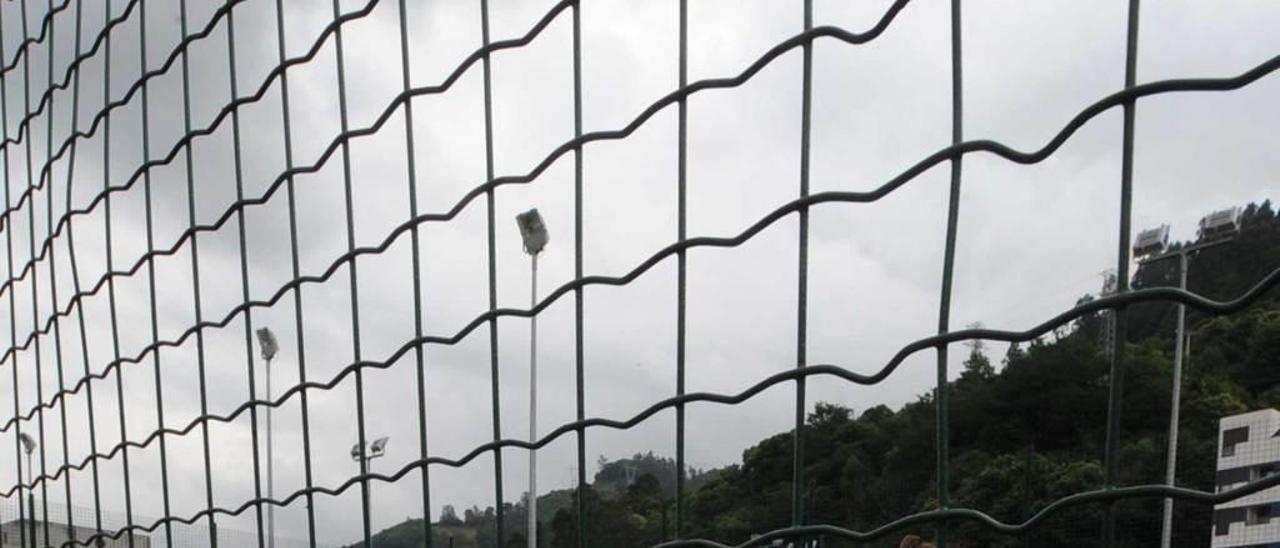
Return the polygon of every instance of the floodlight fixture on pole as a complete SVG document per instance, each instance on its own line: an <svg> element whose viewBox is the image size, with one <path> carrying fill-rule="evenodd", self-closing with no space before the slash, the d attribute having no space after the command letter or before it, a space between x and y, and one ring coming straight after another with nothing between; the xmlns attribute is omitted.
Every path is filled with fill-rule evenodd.
<svg viewBox="0 0 1280 548"><path fill-rule="evenodd" d="M266 398L268 402L273 401L271 378L271 362L280 349L276 339L270 328L264 327L256 331L262 358L265 362L266 386ZM268 498L274 499L273 464L273 421L272 413L273 407L269 405L266 409L266 424L267 484ZM267 505L268 519L268 548L274 548L275 537L274 532L274 505Z"/></svg>
<svg viewBox="0 0 1280 548"><path fill-rule="evenodd" d="M386 446L389 441L389 437L385 436L376 439L367 444L367 451L366 444L359 442L353 445L350 451L350 455L355 462L364 462L366 469L369 461L386 455Z"/></svg>
<svg viewBox="0 0 1280 548"><path fill-rule="evenodd" d="M279 347L276 339L272 331L268 327L264 327L257 330L256 333L263 359L269 361L278 353Z"/></svg>
<svg viewBox="0 0 1280 548"><path fill-rule="evenodd" d="M537 301L537 271L538 257L550 239L544 221L535 207L517 215L516 220L521 233L523 249L531 257L530 309L535 308ZM530 373L529 426L529 441L534 442L537 434L536 420L537 414L537 316L533 315L530 320L530 349L529 353ZM536 450L529 449L529 480L527 512L528 516L527 543L528 548L537 548L537 488L536 475L537 467Z"/></svg>
<svg viewBox="0 0 1280 548"><path fill-rule="evenodd" d="M543 250L549 239L545 224L537 209L533 208L517 215L516 219L521 235L525 252L535 256Z"/></svg>
<svg viewBox="0 0 1280 548"><path fill-rule="evenodd" d="M37 531L35 517L34 484L33 479L33 466L32 457L37 445L34 439L28 434L24 432L19 434L19 439L27 457L27 465L28 517L29 531L32 546L37 545ZM20 527L20 535L26 535L28 532Z"/></svg>
<svg viewBox="0 0 1280 548"><path fill-rule="evenodd" d="M351 459L359 464L359 473L363 475L370 471L370 463L373 459L385 456L389 437L385 436L375 439L370 443L360 440L352 446L350 453ZM371 487L368 482L364 481L365 489L362 498L362 507L365 515L369 515L370 509L369 494Z"/></svg>
<svg viewBox="0 0 1280 548"><path fill-rule="evenodd" d="M1198 235L1201 241L1227 239L1233 237L1239 230L1241 212L1240 207L1236 206L1212 212L1204 217L1199 221Z"/></svg>
<svg viewBox="0 0 1280 548"><path fill-rule="evenodd" d="M1169 224L1164 224L1157 227L1141 231L1135 239L1132 247L1134 257L1140 260L1145 257L1156 255L1164 252L1168 246L1169 228Z"/></svg>
<svg viewBox="0 0 1280 548"><path fill-rule="evenodd" d="M374 458L384 456L386 445L390 438L385 436L375 439L370 445L370 458Z"/></svg>
<svg viewBox="0 0 1280 548"><path fill-rule="evenodd" d="M24 432L19 435L19 439L22 445L27 458L27 473L28 489L32 490L34 487L32 476L33 466L32 461L33 453L37 446L35 440L28 434Z"/></svg>
<svg viewBox="0 0 1280 548"><path fill-rule="evenodd" d="M19 439L27 457L27 479L29 484L29 490L34 488L32 477L32 472L33 468L32 461L33 453L37 446L35 440L28 434L24 432L19 434Z"/></svg>
<svg viewBox="0 0 1280 548"><path fill-rule="evenodd" d="M1200 241L1174 250L1167 250L1169 226L1163 225L1140 232L1133 245L1133 252L1140 265L1146 265L1168 258L1177 257L1179 264L1179 288L1184 291L1187 287L1188 259L1190 253L1231 241L1239 230L1239 207L1212 212L1200 220L1197 234ZM1175 486L1181 388L1184 357L1185 327L1185 307L1180 301L1176 306L1177 314L1169 429L1166 456L1166 470L1165 485ZM1171 497L1163 499L1163 510L1161 536L1161 548L1171 547L1173 502Z"/></svg>

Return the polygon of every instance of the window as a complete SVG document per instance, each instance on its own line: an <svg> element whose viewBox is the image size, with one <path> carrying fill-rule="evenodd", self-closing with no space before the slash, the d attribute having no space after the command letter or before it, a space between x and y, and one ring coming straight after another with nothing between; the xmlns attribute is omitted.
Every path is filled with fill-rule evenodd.
<svg viewBox="0 0 1280 548"><path fill-rule="evenodd" d="M1235 447L1239 444L1248 441L1249 433L1249 426L1244 426L1223 431L1222 436L1222 446L1221 455L1225 457L1233 456L1235 453Z"/></svg>
<svg viewBox="0 0 1280 548"><path fill-rule="evenodd" d="M1269 523L1271 515L1271 506L1269 505L1249 507L1246 514L1246 525L1261 525Z"/></svg>
<svg viewBox="0 0 1280 548"><path fill-rule="evenodd" d="M1247 513L1245 508L1229 508L1215 510L1213 515L1214 533L1217 536L1221 536L1228 535L1232 524L1239 522L1248 522L1250 516Z"/></svg>

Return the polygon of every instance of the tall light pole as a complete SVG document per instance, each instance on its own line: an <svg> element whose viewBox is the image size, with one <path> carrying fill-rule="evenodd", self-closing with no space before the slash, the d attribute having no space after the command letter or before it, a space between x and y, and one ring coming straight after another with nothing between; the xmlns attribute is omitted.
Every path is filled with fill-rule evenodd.
<svg viewBox="0 0 1280 548"><path fill-rule="evenodd" d="M370 464L373 459L385 456L386 446L389 441L389 437L385 436L376 439L368 443L367 451L365 442L362 440L353 445L350 451L350 455L353 461L357 462L359 465L357 473L362 474L368 473L371 469ZM367 479L362 481L366 486L366 496L362 497L362 510L366 516L371 515L369 506L368 485ZM429 516L424 516L424 519L429 519Z"/></svg>
<svg viewBox="0 0 1280 548"><path fill-rule="evenodd" d="M33 438L26 433L20 433L19 438L27 457L28 509L28 521L30 532L32 546L38 545L37 534L37 529L35 519L34 484L32 477L32 472L33 468L32 457L34 451L37 445ZM20 535L25 535L26 533L20 531Z"/></svg>
<svg viewBox="0 0 1280 548"><path fill-rule="evenodd" d="M538 257L549 239L545 225L537 209L533 208L516 216L522 239L524 251L531 256L531 275L530 308L535 307L537 300L537 271ZM530 364L529 441L533 442L536 438L537 386L536 364L537 316L533 315L530 322L530 341L529 360ZM536 476L536 450L529 449L529 499L527 507L528 521L527 547L537 548L537 499Z"/></svg>
<svg viewBox="0 0 1280 548"><path fill-rule="evenodd" d="M1168 258L1177 257L1179 262L1179 288L1186 291L1188 271L1188 257L1190 253L1229 242L1238 230L1239 207L1214 212L1201 219L1198 232L1199 242L1171 251L1166 251L1169 227L1165 225L1140 232L1132 248L1141 267ZM1168 443L1166 455L1166 485L1173 486L1175 482L1181 387L1184 356L1185 326L1185 306L1179 302L1176 306L1177 316ZM1169 548L1171 544L1173 499L1166 497L1163 502L1163 510L1161 536L1161 548Z"/></svg>
<svg viewBox="0 0 1280 548"><path fill-rule="evenodd" d="M266 377L265 386L267 402L272 402L271 363L279 348L275 337L269 328L263 327L256 331L262 358L265 362ZM266 424L267 486L268 498L274 501L273 484L273 439L272 434L273 428L272 413L273 407L268 405L266 409ZM267 508L268 518L268 548L275 548L274 519L274 504L269 504Z"/></svg>

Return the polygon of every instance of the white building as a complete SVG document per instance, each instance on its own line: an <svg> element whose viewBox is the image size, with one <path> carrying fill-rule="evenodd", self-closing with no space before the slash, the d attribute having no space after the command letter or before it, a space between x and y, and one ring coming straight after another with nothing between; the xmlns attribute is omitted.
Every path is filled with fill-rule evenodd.
<svg viewBox="0 0 1280 548"><path fill-rule="evenodd" d="M1219 424L1216 488L1219 493L1280 471L1280 413L1272 408L1221 418ZM1233 501L1217 505L1214 507L1212 548L1261 548L1280 547L1280 485Z"/></svg>
<svg viewBox="0 0 1280 548"><path fill-rule="evenodd" d="M36 546L61 546L72 540L74 531L74 538L84 540L96 533L95 529L77 526L73 527L61 523L49 522L47 528L49 538L45 538L45 522L35 521ZM0 525L0 548L18 548L22 546L31 546L31 523L23 520L13 520ZM126 535L122 535L115 539L102 539L92 545L106 548L127 548L131 546ZM132 548L151 548L150 538L145 535L133 534Z"/></svg>

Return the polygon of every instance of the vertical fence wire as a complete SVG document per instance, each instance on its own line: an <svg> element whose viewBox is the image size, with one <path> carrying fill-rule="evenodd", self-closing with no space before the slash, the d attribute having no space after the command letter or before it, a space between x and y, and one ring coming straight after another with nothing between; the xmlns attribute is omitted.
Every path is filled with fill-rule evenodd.
<svg viewBox="0 0 1280 548"><path fill-rule="evenodd" d="M687 344L687 275L688 259L686 250L682 249L677 253L676 398L685 396ZM677 240L684 241L687 237L687 97L681 96L678 101L677 156ZM672 539L682 539L686 516L685 500L686 478L686 441L685 436L686 410L683 402L676 405L676 440L675 515ZM688 83L688 0L679 0L678 77L678 89L685 89Z"/></svg>
<svg viewBox="0 0 1280 548"><path fill-rule="evenodd" d="M585 420L585 365L584 334L585 318L583 289L579 287L574 290L574 318L576 421ZM583 182L584 166L583 149L580 144L574 151L574 265L575 279L580 279L584 274L583 263L584 247ZM581 1L575 1L573 5L572 25L574 137L577 141L582 135L582 90ZM579 548L587 547L586 468L586 429L578 428L576 438L576 450L577 472L576 485L577 501L576 508ZM536 493L531 493L529 497L537 497ZM486 63L486 83L488 76Z"/></svg>
<svg viewBox="0 0 1280 548"><path fill-rule="evenodd" d="M480 0L482 45L484 49L483 64L483 88L486 180L494 180L494 152L491 65L488 0ZM491 313L497 309L496 224L496 199L494 189L490 186L486 191L488 271L488 308ZM491 377L492 419L493 441L502 440L498 346L498 327L496 317L491 317L488 322ZM494 463L496 522L496 538L501 542L505 537L505 515L503 491L502 448L496 446L493 450Z"/></svg>
<svg viewBox="0 0 1280 548"><path fill-rule="evenodd" d="M155 255L149 254L147 261L147 276L150 311L150 328L153 344L159 343L158 311L156 290ZM149 252L155 249L153 199L151 173L144 170L143 179L146 236L146 247ZM140 112L142 165L150 162L149 86L144 82L141 91L141 107ZM171 515L170 493L168 473L167 436L162 433L158 439L160 463L161 499L164 515ZM154 370L157 428L161 433L165 429L163 387L160 352L156 351L152 355L152 363ZM145 74L147 70L147 10L145 4L139 7L139 73ZM165 522L164 527L165 546L173 546L172 522ZM34 258L34 239L31 252Z"/></svg>
<svg viewBox="0 0 1280 548"><path fill-rule="evenodd" d="M936 386L935 408L936 416L936 476L938 508L944 511L950 507L949 411L948 368L948 344L937 345ZM962 157L956 156L950 160L950 181L938 321L938 335L946 335L949 331L953 280L960 205ZM961 0L952 0L950 4L950 42L952 73L951 84L952 116L951 146L957 146L963 141L962 22ZM938 545L943 548L947 547L949 532L948 521L944 519L938 525Z"/></svg>
<svg viewBox="0 0 1280 548"><path fill-rule="evenodd" d="M301 273L294 169L289 83L287 71L282 71L280 75L281 122L289 224L291 271L292 279L300 279ZM310 423L310 406L308 391L304 389L299 392L308 541L310 548L316 548L317 543L312 455ZM309 379L306 368L305 337L304 333L302 289L299 284L292 291L294 311L295 345L298 357L299 384L305 386ZM283 0L276 0L276 37L278 66L283 66L286 60L285 20ZM228 42L234 43L231 28L232 19L228 17ZM259 531L261 531L261 520L259 514Z"/></svg>
<svg viewBox="0 0 1280 548"><path fill-rule="evenodd" d="M201 447L204 472L205 506L209 513L207 517L210 546L214 547L218 545L216 520L213 513L214 503L209 425L206 421L201 424ZM204 332L196 332L196 355L200 411L202 415L208 415L208 396ZM191 267L194 322L199 323L203 320L198 238L193 237L191 243ZM184 148L188 227L196 226L196 194L194 178L194 159L189 141ZM191 132L191 94L189 54L184 52L181 65L182 87L183 127L185 132ZM179 13L181 40L188 37L188 21L187 0L179 0Z"/></svg>
<svg viewBox="0 0 1280 548"><path fill-rule="evenodd" d="M1104 449L1104 489L1110 489L1115 486L1118 461L1117 445L1122 425L1123 389L1125 369L1126 307L1120 305L1114 312L1108 402L1108 420ZM1120 180L1120 206L1117 245L1117 293L1122 295L1130 290L1129 272L1132 205L1132 179L1136 100L1128 99L1123 104L1122 158ZM1128 7L1124 84L1126 90L1136 86L1136 73L1140 0L1129 0ZM1116 500L1107 505L1103 527L1103 545L1109 548L1115 544L1116 512Z"/></svg>
<svg viewBox="0 0 1280 548"><path fill-rule="evenodd" d="M42 401L44 397L44 366L40 341L38 336L33 342L33 356L36 397L37 401ZM47 468L47 452L45 414L43 406L37 413L37 428L40 475L44 478ZM32 54L22 55L23 75L23 103L25 112L31 112L30 90L31 84L30 60ZM48 481L39 480L41 496L41 523L40 527L45 539L49 539L48 510ZM32 326L40 326L39 304L39 286L35 268L33 266L31 278L31 298ZM36 257L35 246L35 210L33 198L27 207L28 237L28 252L32 261ZM29 129L24 145L25 155L26 181L32 180L34 154L32 133ZM28 21L29 17L26 0L21 0L20 5L20 12L23 43L27 43L30 37ZM29 493L34 492L36 482L32 482ZM35 509L33 504L31 510L34 519ZM48 54L52 55L52 48Z"/></svg>
<svg viewBox="0 0 1280 548"><path fill-rule="evenodd" d="M98 459L93 459L90 463L92 483L94 525L95 535L104 533L101 493L101 480ZM86 417L84 421L87 427L90 454L98 454L96 422L94 418L93 382L85 382ZM82 362L83 378L88 378L91 373L88 331L83 307L76 307L76 312ZM73 223L68 223L66 231L66 241L68 260L71 273L72 288L75 294L81 294L82 288L75 245ZM66 211L72 210L77 147L74 140L69 148L66 187ZM80 93L81 85L80 72L76 71L72 85L72 98L70 132L77 131L79 124ZM83 15L83 3L78 1L76 9L75 32L76 37L74 50L78 57L82 49ZM50 234L54 229L50 220Z"/></svg>
<svg viewBox="0 0 1280 548"><path fill-rule="evenodd" d="M125 408L125 392L122 368L115 371L117 399L117 417L121 442L121 459L126 521L126 527L134 527L133 500L129 454L127 424ZM121 360L121 355L118 312L115 281L113 277L107 282L108 296L109 322L111 334L112 360ZM106 269L109 273L114 270L114 240L112 232L112 218L111 197L108 193L104 203L104 232ZM103 120L103 140L102 171L104 193L110 188L111 173L110 169L111 149L111 118L106 116ZM105 38L103 74L103 101L107 103L111 94L111 34ZM106 0L104 10L104 21L109 22L111 18L112 0ZM136 548L133 534L128 534L125 539L129 548Z"/></svg>
<svg viewBox="0 0 1280 548"><path fill-rule="evenodd" d="M407 100L404 105L407 175L410 217L417 218L419 214L416 169L416 146L412 100ZM414 349L417 389L419 453L421 460L429 457L427 422L425 360L423 344L416 344ZM411 231L411 266L413 294L414 334L416 341L424 336L421 273L420 238L418 225L414 225ZM401 67L401 83L402 91L410 90L412 84L406 0L400 0L398 6ZM431 518L429 468L421 467L422 531L425 548L432 548L434 542Z"/></svg>
<svg viewBox="0 0 1280 548"><path fill-rule="evenodd" d="M371 515L368 473L369 459L367 455L363 373L358 368L355 373L356 413L359 453L360 493L362 504L362 518L363 538L366 546L371 546ZM343 141L341 145L344 189L347 244L348 254L355 250L355 236L354 201L350 147L350 139ZM341 133L346 134L350 130L348 112L345 59L344 53L342 27L338 26L335 31L335 54L336 58L338 99ZM357 262L353 260L348 265L352 335L353 362L357 363L362 360ZM338 20L341 16L339 0L333 0L333 19Z"/></svg>
<svg viewBox="0 0 1280 548"><path fill-rule="evenodd" d="M66 390L62 346L62 319L56 317L52 325L54 342L54 366L59 392ZM62 459L62 469L66 469L70 462L67 408L65 401L59 408L60 436ZM57 39L56 34L56 26L50 17L48 31L48 54L46 60L47 87L52 88ZM72 540L76 540L76 527L72 509L72 482L69 473L63 480L65 510ZM51 308L55 310L59 301L57 287L57 263L51 250L48 266ZM45 152L45 163L51 163L54 126L54 106L51 102L46 119ZM51 183L46 192L46 230L50 235L53 231L54 191L56 187ZM54 6L52 0L48 0L46 4L47 13L54 13ZM33 219L31 227L33 233L35 224ZM34 199L31 208L35 208Z"/></svg>
<svg viewBox="0 0 1280 548"><path fill-rule="evenodd" d="M11 358L10 365L12 372L14 416L16 420L14 424L14 437L16 480L17 485L26 485L23 479L23 422L21 418L21 397L18 358L15 352ZM8 101L8 78L0 78L0 131L5 142L9 142ZM17 308L15 290L10 290L8 306L9 310L10 344L11 348L17 348ZM5 183L4 187L6 208L12 203L11 190L12 185L9 180L12 147L5 147L3 151ZM14 280L13 229L5 230L8 277ZM0 59L5 58L4 11L0 9ZM20 525L28 520L26 504L22 497L23 493L18 490ZM25 530L20 530L21 545L26 548L28 544Z"/></svg>
<svg viewBox="0 0 1280 548"><path fill-rule="evenodd" d="M803 502L806 490L805 481L805 443L806 377L798 374L796 381L794 420L791 504L791 526L799 526L805 523ZM797 272L796 351L796 368L803 369L807 362L809 214L808 208L801 208L799 213ZM799 195L801 200L809 197L813 45L810 41L803 46L803 52L799 181ZM813 9L812 0L803 0L803 32L811 31L813 24Z"/></svg>
<svg viewBox="0 0 1280 548"><path fill-rule="evenodd" d="M253 343L253 315L247 310L243 320L242 338L244 342L247 386L249 402L259 401L257 389L258 375ZM250 281L245 213L242 208L236 216L238 264L239 268L241 299L250 300ZM263 499L262 474L261 436L257 406L250 406L250 427L251 455L253 463L253 491L256 499ZM238 111L234 111L232 117L233 166L237 200L244 200L243 170L241 162L241 125ZM232 97L236 97L238 84L234 20L228 17L227 32L229 91ZM270 547L269 531L263 505L257 504L254 508L257 541L259 548ZM299 345L298 350L301 356L303 347ZM293 214L292 202L289 209Z"/></svg>

